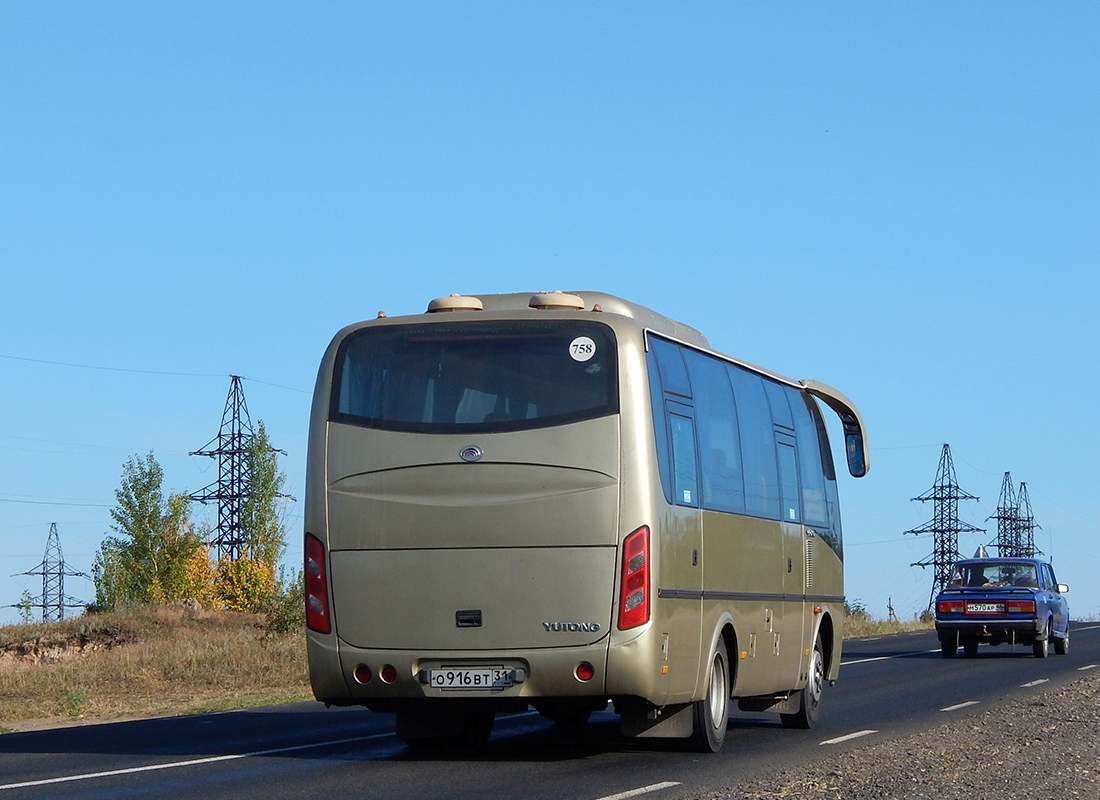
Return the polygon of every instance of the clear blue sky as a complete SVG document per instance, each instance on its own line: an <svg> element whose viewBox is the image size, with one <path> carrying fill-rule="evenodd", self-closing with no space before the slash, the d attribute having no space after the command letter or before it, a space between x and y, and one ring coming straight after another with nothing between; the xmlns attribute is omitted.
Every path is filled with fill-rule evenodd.
<svg viewBox="0 0 1100 800"><path fill-rule="evenodd" d="M212 460L188 457L216 434L231 374L242 374L252 420L263 419L275 444L288 452L290 563L299 560L307 412L319 357L338 327L376 314L420 313L432 297L445 294L588 288L621 295L697 327L721 350L796 378L823 379L856 401L869 427L873 469L865 480L843 479L848 595L883 617L889 597L902 618L925 607L932 572L908 566L931 553L932 541L901 534L933 517L930 505L909 502L932 485L943 442L951 443L960 484L982 501L962 504L962 520L990 529L1004 471L1028 485L1042 549L1051 552L1076 616L1100 615L1096 417L1100 228L1100 7L1091 3L368 3L3 3L0 16L0 606L41 591L40 578L10 577L41 562L50 522L57 522L69 567L87 571L105 533L124 459L151 450L166 469L165 489L197 491L217 477ZM70 578L67 593L91 599L92 584ZM963 537L965 554L984 538Z"/></svg>

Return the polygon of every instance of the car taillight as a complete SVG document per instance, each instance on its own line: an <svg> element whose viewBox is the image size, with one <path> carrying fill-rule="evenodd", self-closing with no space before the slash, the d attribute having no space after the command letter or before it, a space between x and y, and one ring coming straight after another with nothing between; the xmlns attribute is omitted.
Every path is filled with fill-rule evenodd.
<svg viewBox="0 0 1100 800"><path fill-rule="evenodd" d="M1024 613L1035 614L1035 604L1034 600L1029 599L1027 600L1008 600L1006 603L1006 609L1007 613Z"/></svg>
<svg viewBox="0 0 1100 800"><path fill-rule="evenodd" d="M936 604L936 609L937 613L964 613L965 605L963 600L939 600Z"/></svg>
<svg viewBox="0 0 1100 800"><path fill-rule="evenodd" d="M629 535L623 542L618 628L624 630L639 626L647 622L650 614L649 579L649 529L644 525Z"/></svg>
<svg viewBox="0 0 1100 800"><path fill-rule="evenodd" d="M320 540L308 532L305 536L305 561L304 565L306 616L307 628L322 633L329 633L331 629L327 598L327 584L325 566L324 547Z"/></svg>

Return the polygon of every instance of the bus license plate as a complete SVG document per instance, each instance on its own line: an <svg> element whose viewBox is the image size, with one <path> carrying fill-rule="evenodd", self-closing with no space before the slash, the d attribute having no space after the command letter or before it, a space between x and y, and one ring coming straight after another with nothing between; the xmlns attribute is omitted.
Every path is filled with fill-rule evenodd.
<svg viewBox="0 0 1100 800"><path fill-rule="evenodd" d="M1005 607L1003 603L967 603L967 613L1004 613Z"/></svg>
<svg viewBox="0 0 1100 800"><path fill-rule="evenodd" d="M443 668L430 670L429 681L430 686L437 689L449 690L503 689L513 685L512 670L501 668Z"/></svg>

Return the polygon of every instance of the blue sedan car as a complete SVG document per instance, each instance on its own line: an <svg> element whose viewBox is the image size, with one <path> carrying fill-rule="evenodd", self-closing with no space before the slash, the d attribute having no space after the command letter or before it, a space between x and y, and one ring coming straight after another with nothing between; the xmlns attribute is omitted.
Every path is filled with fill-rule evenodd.
<svg viewBox="0 0 1100 800"><path fill-rule="evenodd" d="M1069 607L1064 596L1069 587L1056 581L1053 569L1048 561L1026 558L975 558L961 561L954 566L948 586L937 595L935 603L936 628L944 658L954 658L960 645L967 656L976 655L979 643L1031 645L1035 657L1046 658L1051 644L1058 655L1069 653Z"/></svg>

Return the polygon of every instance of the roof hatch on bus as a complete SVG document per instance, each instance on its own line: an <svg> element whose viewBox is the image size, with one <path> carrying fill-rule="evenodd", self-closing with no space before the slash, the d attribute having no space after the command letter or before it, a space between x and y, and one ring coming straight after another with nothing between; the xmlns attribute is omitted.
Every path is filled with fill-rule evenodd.
<svg viewBox="0 0 1100 800"><path fill-rule="evenodd" d="M433 299L428 305L427 313L470 311L482 311L484 307L482 302L478 297L464 296L456 293L448 296Z"/></svg>

